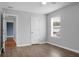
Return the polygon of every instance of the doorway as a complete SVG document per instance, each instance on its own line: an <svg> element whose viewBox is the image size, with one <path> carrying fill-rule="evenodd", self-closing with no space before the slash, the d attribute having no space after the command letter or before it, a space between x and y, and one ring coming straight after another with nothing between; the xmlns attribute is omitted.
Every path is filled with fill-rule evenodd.
<svg viewBox="0 0 79 59"><path fill-rule="evenodd" d="M16 47L16 43L14 33L15 29L14 28L14 22L6 22L6 37L5 44L5 48L12 48Z"/></svg>
<svg viewBox="0 0 79 59"><path fill-rule="evenodd" d="M16 33L17 32L16 29L17 31L16 26L17 15L11 14L5 14L4 12L3 17L4 17L3 22L3 47L5 52L5 48L15 48L16 46L16 36L17 38Z"/></svg>

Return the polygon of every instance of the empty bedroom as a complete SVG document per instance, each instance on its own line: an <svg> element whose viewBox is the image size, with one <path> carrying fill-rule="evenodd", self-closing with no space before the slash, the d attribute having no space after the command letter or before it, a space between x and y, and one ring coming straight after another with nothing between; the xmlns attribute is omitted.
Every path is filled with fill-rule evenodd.
<svg viewBox="0 0 79 59"><path fill-rule="evenodd" d="M79 57L79 2L0 2L0 57Z"/></svg>

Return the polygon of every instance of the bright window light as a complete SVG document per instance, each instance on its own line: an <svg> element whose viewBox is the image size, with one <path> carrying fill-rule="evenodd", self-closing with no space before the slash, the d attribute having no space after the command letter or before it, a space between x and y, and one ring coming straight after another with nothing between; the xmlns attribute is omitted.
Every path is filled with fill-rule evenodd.
<svg viewBox="0 0 79 59"><path fill-rule="evenodd" d="M57 33L61 32L60 31L60 27L62 27L60 25L61 21L60 17L52 17L51 20L51 37L57 37Z"/></svg>

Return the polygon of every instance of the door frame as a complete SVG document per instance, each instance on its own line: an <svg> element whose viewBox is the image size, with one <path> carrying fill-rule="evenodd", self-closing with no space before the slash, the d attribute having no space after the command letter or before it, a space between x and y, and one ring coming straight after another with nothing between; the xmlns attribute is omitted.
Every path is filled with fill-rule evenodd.
<svg viewBox="0 0 79 59"><path fill-rule="evenodd" d="M16 45L17 45L17 39L18 39L18 28L17 27L18 26L18 16L14 14L7 14L7 13L3 13L3 48L4 48L4 52L5 52L5 40L6 40L6 36L7 34L6 34L6 23L8 22L6 21L5 16L14 16L16 19L14 19L15 23L14 23L15 24L14 26L15 26L15 33L14 34L15 36ZM13 30L14 30L14 29ZM16 33L16 34L15 33Z"/></svg>

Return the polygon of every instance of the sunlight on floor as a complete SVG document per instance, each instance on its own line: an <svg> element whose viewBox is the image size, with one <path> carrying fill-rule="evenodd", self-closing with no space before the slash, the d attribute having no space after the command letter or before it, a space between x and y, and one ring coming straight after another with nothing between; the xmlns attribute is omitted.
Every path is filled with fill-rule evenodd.
<svg viewBox="0 0 79 59"><path fill-rule="evenodd" d="M61 52L57 51L51 51L50 55L56 57L62 57ZM58 52L59 52L59 53L58 54Z"/></svg>

